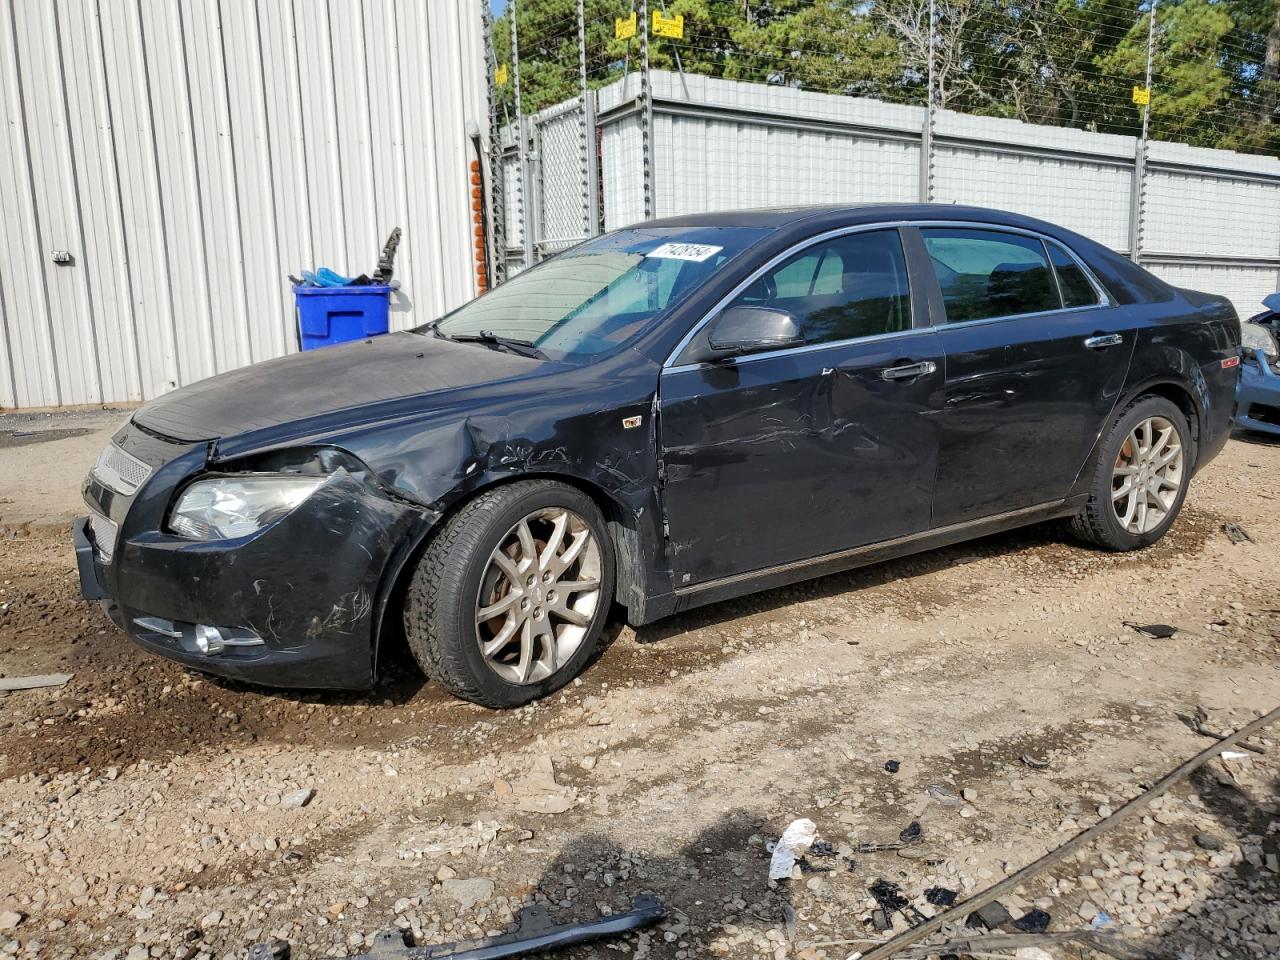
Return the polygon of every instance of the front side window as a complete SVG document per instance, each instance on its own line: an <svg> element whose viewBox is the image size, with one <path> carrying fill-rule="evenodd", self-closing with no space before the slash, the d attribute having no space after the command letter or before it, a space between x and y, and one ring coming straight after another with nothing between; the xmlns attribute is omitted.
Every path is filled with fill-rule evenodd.
<svg viewBox="0 0 1280 960"><path fill-rule="evenodd" d="M1044 245L1038 238L989 230L942 228L925 228L921 232L941 289L949 323L986 319L1060 309L1062 304Z"/></svg>
<svg viewBox="0 0 1280 960"><path fill-rule="evenodd" d="M839 341L905 330L911 326L910 289L901 239L896 229L850 234L810 246L755 280L730 306L764 306L788 312L795 317L806 344Z"/></svg>
<svg viewBox="0 0 1280 960"><path fill-rule="evenodd" d="M417 329L447 338L493 345L516 346L556 361L581 362L614 350L669 311L732 259L769 232L765 229L741 227L641 227L613 232L582 244L515 277L432 324Z"/></svg>

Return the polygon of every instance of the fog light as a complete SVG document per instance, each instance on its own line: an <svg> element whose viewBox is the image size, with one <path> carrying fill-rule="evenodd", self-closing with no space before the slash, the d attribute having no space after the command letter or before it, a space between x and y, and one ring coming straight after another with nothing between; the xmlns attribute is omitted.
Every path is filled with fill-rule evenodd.
<svg viewBox="0 0 1280 960"><path fill-rule="evenodd" d="M225 650L225 639L217 627L198 623L195 628L195 643L200 652L205 655L219 655Z"/></svg>

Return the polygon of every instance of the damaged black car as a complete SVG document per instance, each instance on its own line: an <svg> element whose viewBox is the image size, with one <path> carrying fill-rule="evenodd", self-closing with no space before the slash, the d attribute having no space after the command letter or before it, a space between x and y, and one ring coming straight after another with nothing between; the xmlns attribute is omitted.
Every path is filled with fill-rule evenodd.
<svg viewBox="0 0 1280 960"><path fill-rule="evenodd" d="M427 675L458 696L494 707L515 707L562 687L597 655L613 612L638 626L692 607L1029 523L1066 516L1084 539L1109 550L1135 550L1160 539L1177 517L1191 477L1227 440L1240 362L1240 323L1226 299L1173 288L1108 249L1070 231L1021 216L959 206L881 205L694 215L612 232L549 259L451 314L417 329L262 363L184 388L142 406L114 436L83 485L89 512L74 529L82 590L143 648L212 674L283 687L367 688L375 682L390 638L402 634Z"/></svg>

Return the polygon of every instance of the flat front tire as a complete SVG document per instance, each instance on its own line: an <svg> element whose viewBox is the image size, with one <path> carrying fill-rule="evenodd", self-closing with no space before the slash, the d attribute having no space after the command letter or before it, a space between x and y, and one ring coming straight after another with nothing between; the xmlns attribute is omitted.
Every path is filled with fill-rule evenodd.
<svg viewBox="0 0 1280 960"><path fill-rule="evenodd" d="M455 513L431 539L417 565L406 597L405 626L410 649L426 673L456 696L493 708L514 708L552 693L577 676L597 652L612 602L614 583L614 551L604 520L594 502L580 490L557 481L531 480L504 485L480 494Z"/></svg>
<svg viewBox="0 0 1280 960"><path fill-rule="evenodd" d="M1174 403L1162 397L1149 395L1140 397L1123 410L1104 439L1086 505L1073 520L1073 530L1080 538L1109 550L1126 551L1146 547L1163 537L1176 519L1187 493L1195 455L1194 444L1185 415Z"/></svg>

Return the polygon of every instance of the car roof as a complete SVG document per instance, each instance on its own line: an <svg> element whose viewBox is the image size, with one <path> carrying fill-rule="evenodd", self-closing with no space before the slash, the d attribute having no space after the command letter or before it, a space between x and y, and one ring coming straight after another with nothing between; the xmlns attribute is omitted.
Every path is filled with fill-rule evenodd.
<svg viewBox="0 0 1280 960"><path fill-rule="evenodd" d="M679 227L734 226L778 229L816 220L833 223L844 222L852 224L884 221L963 220L1059 232L1062 228L1018 214L989 208L939 203L880 203L803 205L696 213L650 221L644 226Z"/></svg>

